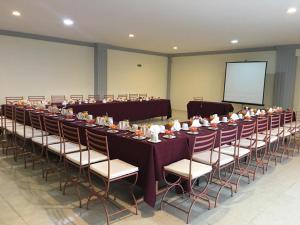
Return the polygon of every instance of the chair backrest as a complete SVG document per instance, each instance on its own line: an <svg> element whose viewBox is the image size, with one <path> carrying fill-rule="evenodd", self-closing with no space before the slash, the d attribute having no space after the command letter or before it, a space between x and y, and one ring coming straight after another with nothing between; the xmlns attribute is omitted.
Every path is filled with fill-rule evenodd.
<svg viewBox="0 0 300 225"><path fill-rule="evenodd" d="M281 119L281 115L279 114L273 114L269 116L269 134L271 137L271 132L273 132L273 135L279 136L282 132L280 132Z"/></svg>
<svg viewBox="0 0 300 225"><path fill-rule="evenodd" d="M25 135L26 129L25 131L26 123L26 113L25 109L20 107L16 107L15 112L15 123L19 125L17 126L22 126L23 133L23 137L25 137Z"/></svg>
<svg viewBox="0 0 300 225"><path fill-rule="evenodd" d="M147 97L147 93L142 93L144 94L139 94L139 97L142 98L146 98Z"/></svg>
<svg viewBox="0 0 300 225"><path fill-rule="evenodd" d="M139 94L129 94L129 100L135 100L139 98Z"/></svg>
<svg viewBox="0 0 300 225"><path fill-rule="evenodd" d="M268 128L268 118L266 117L258 117L256 121L256 132L257 134L261 133L265 133L267 136Z"/></svg>
<svg viewBox="0 0 300 225"><path fill-rule="evenodd" d="M36 130L40 130L41 131L42 143L43 147L44 145L44 135L45 135L43 130L43 126L42 122L41 115L36 113L32 111L30 111L29 114L31 127L32 129L32 135L34 138L35 134L34 134Z"/></svg>
<svg viewBox="0 0 300 225"><path fill-rule="evenodd" d="M249 140L249 150L254 147L255 141L254 137L256 125L256 123L244 123L242 126L242 128L240 136L237 142L238 142L237 148L238 146L237 153L238 157L240 154L239 155L240 148L240 144L241 140Z"/></svg>
<svg viewBox="0 0 300 225"><path fill-rule="evenodd" d="M86 130L86 137L88 150L93 150L105 155L109 158L109 150L108 145L107 136L102 135L92 132L87 129Z"/></svg>
<svg viewBox="0 0 300 225"><path fill-rule="evenodd" d="M293 117L293 112L287 111L288 112L284 112L284 125L292 126L290 125L292 125Z"/></svg>
<svg viewBox="0 0 300 225"><path fill-rule="evenodd" d="M91 99L95 99L96 101L100 101L101 99L100 95L88 95L88 99L90 100Z"/></svg>
<svg viewBox="0 0 300 225"><path fill-rule="evenodd" d="M23 100L23 96L17 96L15 97L6 97L6 104L14 104L22 100Z"/></svg>
<svg viewBox="0 0 300 225"><path fill-rule="evenodd" d="M128 95L126 94L118 94L118 98L119 98L127 100L128 99Z"/></svg>
<svg viewBox="0 0 300 225"><path fill-rule="evenodd" d="M15 108L17 108L13 105L6 105L8 104L4 105L4 113L3 111L4 117L4 124L5 130L9 125L13 126L12 127L13 132L15 129ZM10 124L8 123L8 119L11 120L12 120L12 124Z"/></svg>
<svg viewBox="0 0 300 225"><path fill-rule="evenodd" d="M223 145L226 145L231 144L234 148L234 152L233 156L236 156L237 154L236 148L237 144L237 141L238 127L234 127L233 129L227 130L220 130L219 144L218 159L218 164L220 161L221 153L221 149Z"/></svg>
<svg viewBox="0 0 300 225"><path fill-rule="evenodd" d="M196 101L203 101L203 97L202 96L200 97L193 97L193 100Z"/></svg>
<svg viewBox="0 0 300 225"><path fill-rule="evenodd" d="M109 95L104 95L104 99L110 99L114 100L114 95L111 95L107 94Z"/></svg>
<svg viewBox="0 0 300 225"><path fill-rule="evenodd" d="M65 101L65 95L52 95L51 98L51 103L63 103L61 102Z"/></svg>
<svg viewBox="0 0 300 225"><path fill-rule="evenodd" d="M59 137L60 139L60 143L62 142L62 138L60 125L60 121L52 118L47 118L45 115L44 118L44 127L46 132L50 135L54 135ZM48 146L48 135L46 137L46 146ZM62 144L61 147L61 152L59 153L62 153Z"/></svg>
<svg viewBox="0 0 300 225"><path fill-rule="evenodd" d="M205 135L197 136L196 136L194 140L193 151L192 149L191 159L193 158L193 154L197 152L204 151L210 151L210 164L212 164L212 157L213 151L215 144L217 132L213 132Z"/></svg>
<svg viewBox="0 0 300 225"><path fill-rule="evenodd" d="M82 95L70 95L70 99L71 99L75 101L83 101L84 96Z"/></svg>
<svg viewBox="0 0 300 225"><path fill-rule="evenodd" d="M82 151L81 147L81 143L79 129L78 127L74 127L67 125L66 125L62 123L61 125L63 141L63 154L66 154L65 147L66 142L71 142L75 144L78 144L78 148L80 152ZM82 158L80 153L80 155L80 163L81 165L81 160Z"/></svg>
<svg viewBox="0 0 300 225"><path fill-rule="evenodd" d="M40 103L45 100L45 96L28 96L28 101L34 104Z"/></svg>

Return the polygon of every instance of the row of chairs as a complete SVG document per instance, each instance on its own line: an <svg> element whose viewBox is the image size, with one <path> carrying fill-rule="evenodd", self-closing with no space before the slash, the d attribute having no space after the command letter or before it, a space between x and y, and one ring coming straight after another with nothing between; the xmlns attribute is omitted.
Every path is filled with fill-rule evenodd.
<svg viewBox="0 0 300 225"><path fill-rule="evenodd" d="M146 98L147 96L147 94L118 94L118 98L126 100L135 100L139 98ZM18 102L24 100L24 97L22 96L17 96L13 97L6 97L5 101L7 105L8 104L13 104ZM51 102L54 103L61 103L66 100L66 96L64 95L52 95L51 98ZM47 99L46 98L45 96L28 96L27 100L31 102L41 102ZM70 95L70 99L76 101L83 101L84 99L84 95ZM101 96L99 95L88 95L88 99L96 99L94 100L99 101L101 100ZM115 95L104 95L103 98L106 99L110 99L114 100Z"/></svg>
<svg viewBox="0 0 300 225"><path fill-rule="evenodd" d="M233 128L229 130L221 130L217 139L217 131L206 135L196 136L194 142L193 149L188 159L184 159L166 166L163 169L164 179L168 186L167 190L163 196L160 207L161 209L166 204L186 213L187 215L186 222L189 223L191 211L196 201L203 200L208 203L208 208L211 208L210 198L214 198L214 207L216 207L218 200L223 189L226 188L230 190L232 196L234 192L238 191L239 184L242 177L248 177L248 183L256 177L257 170L261 168L263 175L267 170L272 159L276 166L278 157L282 163L284 155L289 157L291 151L293 156L296 147L299 151L298 137L300 129L300 113L297 113L297 120L293 122L293 112L286 112L282 115L273 115L266 117L258 117L254 123L244 123L239 134L238 127ZM187 209L183 208L179 204L184 201L172 198L172 202L167 197L168 193L175 188L182 191L182 195L186 195L186 199L191 199L191 203ZM215 195L208 194L213 190L209 190L213 183L219 186ZM204 186L197 185L199 180L204 177L206 181ZM178 178L170 181L166 178L171 174ZM188 184L188 188L184 189L183 184ZM219 143L216 148L216 142Z"/></svg>
<svg viewBox="0 0 300 225"><path fill-rule="evenodd" d="M41 116L39 113L29 112L29 121L23 108L16 107L12 105L5 105L3 116L1 116L3 134L7 140L6 144L2 146L4 154L8 155L8 150L12 148L15 162L21 157L24 159L24 167L27 167L28 162L32 162L33 169L37 162L43 162L42 175L47 182L49 173L55 172L59 174L60 178L60 189L65 195L66 189L70 184L74 186L78 197L80 208L82 205L82 200L79 189L79 184L87 181L90 192L87 204L87 208L92 197L95 197L101 201L104 207L107 221L109 225L111 216L126 210L131 210L131 208L122 208L112 213L108 210L107 203L116 200L109 197L111 183L116 181L123 180L129 177L133 177L133 183L126 182L129 186L129 191L134 203L135 213L137 215L137 203L133 193L133 189L137 181L138 175L138 167L129 164L118 159L110 159L108 140L106 136L94 133L86 130L85 136L87 144L83 146L79 128L66 125L56 119ZM99 191L92 181L92 176L96 176L101 178L104 184L104 188ZM73 176L69 170L70 166L79 170L77 176ZM31 143L31 150L28 151L28 143ZM41 151L36 151L37 145ZM53 157L57 162L52 162Z"/></svg>

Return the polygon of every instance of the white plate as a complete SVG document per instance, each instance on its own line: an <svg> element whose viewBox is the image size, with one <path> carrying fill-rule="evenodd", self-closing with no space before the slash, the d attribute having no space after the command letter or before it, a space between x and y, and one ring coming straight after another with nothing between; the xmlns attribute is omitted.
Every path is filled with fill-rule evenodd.
<svg viewBox="0 0 300 225"><path fill-rule="evenodd" d="M96 127L98 125L94 124L87 124L84 126L89 127Z"/></svg>
<svg viewBox="0 0 300 225"><path fill-rule="evenodd" d="M220 128L208 127L209 130L218 130Z"/></svg>
<svg viewBox="0 0 300 225"><path fill-rule="evenodd" d="M242 121L249 122L254 121L252 119L248 120L243 119L245 120Z"/></svg>
<svg viewBox="0 0 300 225"><path fill-rule="evenodd" d="M71 122L75 121L75 119L65 119L65 121Z"/></svg>
<svg viewBox="0 0 300 225"><path fill-rule="evenodd" d="M151 141L153 140L149 139L146 141L153 143L160 143L161 141L162 140L155 141Z"/></svg>
<svg viewBox="0 0 300 225"><path fill-rule="evenodd" d="M209 125L211 124L204 125L203 123L202 126L207 127L211 126Z"/></svg>
<svg viewBox="0 0 300 225"><path fill-rule="evenodd" d="M106 131L109 133L118 133L120 131L118 130L114 130L110 129Z"/></svg>
<svg viewBox="0 0 300 225"><path fill-rule="evenodd" d="M188 129L184 129L182 128L183 131L189 131L189 127Z"/></svg>
<svg viewBox="0 0 300 225"><path fill-rule="evenodd" d="M161 137L168 139L175 139L177 137L174 135L164 135Z"/></svg>
<svg viewBox="0 0 300 225"><path fill-rule="evenodd" d="M46 116L51 117L58 117L58 115L49 114Z"/></svg>
<svg viewBox="0 0 300 225"><path fill-rule="evenodd" d="M131 138L138 140L143 140L147 138L144 136L134 136Z"/></svg>
<svg viewBox="0 0 300 225"><path fill-rule="evenodd" d="M229 126L237 126L237 124L235 123L228 123Z"/></svg>
<svg viewBox="0 0 300 225"><path fill-rule="evenodd" d="M196 132L188 131L187 134L196 135L200 133L197 131Z"/></svg>

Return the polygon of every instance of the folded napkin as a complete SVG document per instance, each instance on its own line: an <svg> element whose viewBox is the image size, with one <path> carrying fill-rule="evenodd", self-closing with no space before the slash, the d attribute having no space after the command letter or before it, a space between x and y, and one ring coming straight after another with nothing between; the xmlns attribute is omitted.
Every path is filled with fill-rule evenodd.
<svg viewBox="0 0 300 225"><path fill-rule="evenodd" d="M219 117L215 117L211 120L211 124L215 123L219 123L220 122Z"/></svg>
<svg viewBox="0 0 300 225"><path fill-rule="evenodd" d="M260 109L258 109L256 113L256 114L258 117L261 113Z"/></svg>
<svg viewBox="0 0 300 225"><path fill-rule="evenodd" d="M270 108L268 111L268 113L273 113L273 108Z"/></svg>
<svg viewBox="0 0 300 225"><path fill-rule="evenodd" d="M158 125L151 125L150 129L149 129L151 133L159 134L161 129L160 130L160 126Z"/></svg>
<svg viewBox="0 0 300 225"><path fill-rule="evenodd" d="M65 99L62 103L63 106L66 106L67 105L67 101Z"/></svg>
<svg viewBox="0 0 300 225"><path fill-rule="evenodd" d="M235 113L233 113L230 118L232 120L238 120L239 118L239 116Z"/></svg>
<svg viewBox="0 0 300 225"><path fill-rule="evenodd" d="M245 117L250 117L250 114L248 110L247 113L246 112Z"/></svg>
<svg viewBox="0 0 300 225"><path fill-rule="evenodd" d="M174 120L174 124L172 128L171 129L175 131L180 131L181 129L181 125L179 121L178 120Z"/></svg>
<svg viewBox="0 0 300 225"><path fill-rule="evenodd" d="M201 127L201 125L199 119L194 119L192 123L191 127Z"/></svg>
<svg viewBox="0 0 300 225"><path fill-rule="evenodd" d="M103 103L107 103L107 100L105 99L102 100Z"/></svg>

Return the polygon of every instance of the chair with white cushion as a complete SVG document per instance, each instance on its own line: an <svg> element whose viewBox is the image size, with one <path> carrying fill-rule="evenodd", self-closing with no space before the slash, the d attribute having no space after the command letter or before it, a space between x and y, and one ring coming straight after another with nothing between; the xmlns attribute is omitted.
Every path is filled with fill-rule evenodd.
<svg viewBox="0 0 300 225"><path fill-rule="evenodd" d="M72 185L74 186L78 196L80 208L81 206L81 198L79 188L81 181L82 177L84 174L84 169L88 167L88 163L89 155L92 163L98 162L106 159L106 156L97 152L91 152L91 154L88 153L86 146L82 145L80 137L80 132L78 127L74 127L67 125L63 124L61 125L62 131L64 151L63 153L64 155L64 163L66 179L63 189L63 194L65 194L67 186ZM72 176L69 170L69 166L75 167L79 170L77 176ZM67 145L73 144L74 148L72 152L68 151Z"/></svg>
<svg viewBox="0 0 300 225"><path fill-rule="evenodd" d="M109 196L111 183L122 180L126 179L131 196L134 202L135 214L137 214L137 202L133 192L133 188L134 188L138 178L138 167L135 166L118 159L111 160L110 157L108 145L107 136L100 135L90 131L87 128L86 133L87 145L89 154L88 155L88 166L89 164L88 174L90 185L90 195L87 202L87 209L88 209L90 200L94 196L102 202L105 210L107 224L111 224L110 223L111 216L118 214L125 211L131 211L130 208L124 207L116 203L116 195L113 200ZM92 175L102 178L101 179L104 183L105 187L105 191L97 191L95 185L92 184ZM95 163L93 163L93 154L96 152L107 157L104 161ZM114 205L121 207L120 210L113 212L109 212L107 205L111 200ZM128 183L127 182L132 181L133 179L133 183Z"/></svg>
<svg viewBox="0 0 300 225"><path fill-rule="evenodd" d="M33 135L31 139L32 143L32 151L30 160L32 163L32 168L33 170L35 166L35 162L38 161L42 162L43 161L43 157L46 146L46 137L48 140L48 144L53 144L58 143L60 142L60 138L54 135L50 136L43 130L43 119L41 114L37 113L33 112L29 112L31 124L32 129L39 130L41 131L41 136L37 136ZM39 153L36 152L36 146L38 146L41 148L41 152Z"/></svg>
<svg viewBox="0 0 300 225"><path fill-rule="evenodd" d="M238 140L237 141L237 146L235 158L236 159L236 163L235 172L238 176L237 180L236 181L236 187L235 192L237 192L239 184L241 177L245 176L248 177L248 183L250 183L250 174L251 172L249 168L249 165L251 161L251 152L255 144L255 141L253 137L255 132L255 123L249 123L247 122L243 124L241 129L241 133ZM234 147L235 146L231 145L230 146L222 148L221 149L221 153L231 155L229 156L234 156Z"/></svg>
<svg viewBox="0 0 300 225"><path fill-rule="evenodd" d="M12 96L14 97L9 96L9 97L4 98L6 99L6 104L14 105L14 104L18 103L18 102L23 100L24 99L23 96Z"/></svg>
<svg viewBox="0 0 300 225"><path fill-rule="evenodd" d="M251 162L255 164L250 165L254 167L254 170L250 171L253 175L253 180L255 180L257 169L260 168L262 169L262 173L264 174L266 169L265 157L268 149L268 145L270 137L269 130L269 121L268 117L258 117L256 121L256 133L254 137L255 141L255 144L252 152L251 161Z"/></svg>
<svg viewBox="0 0 300 225"><path fill-rule="evenodd" d="M216 196L212 196L215 200L214 208L215 206L216 208L219 196L224 187L231 189L231 196L233 196L233 184L230 183L235 169L235 157L237 153L236 149L237 131L237 127L229 130L220 130L220 134L218 142L219 146L212 151L203 151L193 155L193 160L199 162L209 165L213 166L213 177L212 182L220 186ZM222 148L228 147L228 143L232 143L234 152L233 151L233 156L228 155L222 153ZM222 177L222 171L229 171L228 176L225 172Z"/></svg>
<svg viewBox="0 0 300 225"><path fill-rule="evenodd" d="M32 105L36 105L41 103L45 100L45 96L28 96L28 100Z"/></svg>
<svg viewBox="0 0 300 225"><path fill-rule="evenodd" d="M70 99L76 101L81 101L82 103L84 96L82 95L70 95Z"/></svg>
<svg viewBox="0 0 300 225"><path fill-rule="evenodd" d="M45 149L46 161L44 166L43 167L42 174L46 181L48 180L48 174L51 173L59 173L59 175L62 171L61 165L63 157L63 144L61 132L60 121L56 119L50 117L44 116L44 127L47 134L44 141L42 138L42 144L45 145ZM56 157L55 165L52 165L50 159L49 154L55 155ZM60 183L60 190L61 188L61 181Z"/></svg>
<svg viewBox="0 0 300 225"><path fill-rule="evenodd" d="M15 107L16 106L7 104L3 106L3 119L2 117L3 125L3 129L2 140L3 148L2 150L3 154L7 155L9 149L14 149L15 147L14 141L15 129Z"/></svg>
<svg viewBox="0 0 300 225"><path fill-rule="evenodd" d="M288 159L290 155L290 152L292 152L292 156L294 155L294 151L295 149L289 144L291 144L293 128L292 124L293 120L293 112L291 111L287 111L283 113L283 123L281 128L280 143L279 149L281 149L282 150L280 158L280 162L282 162L284 154L285 155L286 155Z"/></svg>
<svg viewBox="0 0 300 225"><path fill-rule="evenodd" d="M19 156L23 156L24 163L25 169L26 167L26 157L28 157L31 155L30 151L27 151L25 147L26 147L26 144L30 141L32 137L38 137L42 135L42 131L38 129L33 128L29 126L30 122L28 118L28 116L26 116L26 109L22 107L16 107L15 112L15 141L17 147L15 148L14 157L14 158L16 162ZM21 142L21 146L17 144L18 140L22 141Z"/></svg>
<svg viewBox="0 0 300 225"><path fill-rule="evenodd" d="M197 200L203 200L208 202L208 209L210 209L210 202L209 198L207 194L208 189L208 185L211 181L212 171L213 168L211 164L209 165L199 162L193 161L193 156L197 153L204 151L208 151L212 154L215 143L216 136L217 132L214 132L206 135L196 136L194 142L193 149L191 153L189 151L189 158L185 159L172 163L168 165L163 167L163 175L164 179L168 186L168 187L162 198L160 208L162 209L163 204L166 204L182 211L187 214L186 223L189 223L189 220L192 208ZM185 192L181 182L185 182L186 180L188 184L187 198L192 200L187 210L180 207L176 200L168 201L166 198L167 194L173 189L177 187L182 191L183 196ZM202 188L196 187L197 181L202 177L206 178L206 185ZM168 181L167 178L170 174L178 178L173 181Z"/></svg>

